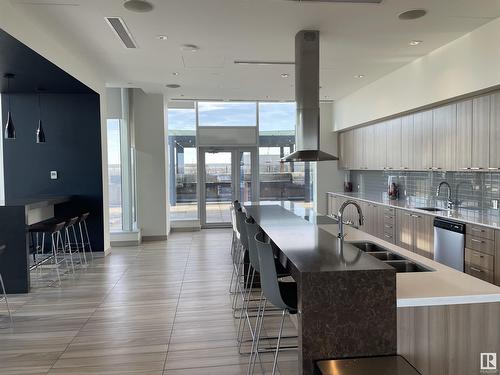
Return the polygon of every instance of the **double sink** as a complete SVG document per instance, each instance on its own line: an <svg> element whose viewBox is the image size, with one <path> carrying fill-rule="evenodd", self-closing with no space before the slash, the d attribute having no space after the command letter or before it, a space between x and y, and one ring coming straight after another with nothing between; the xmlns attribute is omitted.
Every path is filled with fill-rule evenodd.
<svg viewBox="0 0 500 375"><path fill-rule="evenodd" d="M371 242L358 242L349 244L353 246L369 255L374 257L391 266L396 269L396 273L421 272L429 272L434 270L424 266L399 254L397 254L381 246Z"/></svg>

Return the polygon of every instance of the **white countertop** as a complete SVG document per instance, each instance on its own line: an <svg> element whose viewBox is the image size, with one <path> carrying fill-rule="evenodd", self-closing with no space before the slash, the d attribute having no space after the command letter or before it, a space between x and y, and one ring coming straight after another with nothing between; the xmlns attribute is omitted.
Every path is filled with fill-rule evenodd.
<svg viewBox="0 0 500 375"><path fill-rule="evenodd" d="M365 194L358 192L353 192L349 193L343 192L330 192L326 193L340 196L396 208L425 214L433 216L447 218L466 223L474 224L496 229L500 229L500 212L498 211L475 209L460 208L455 210L432 212L418 209L418 207L433 207L435 206L443 208L442 204L436 205L435 199L417 198L413 198L406 200L390 200L384 197L383 194Z"/></svg>
<svg viewBox="0 0 500 375"><path fill-rule="evenodd" d="M345 226L346 242L373 242L405 257L415 261L435 270L432 272L398 273L396 283L397 307L429 306L480 303L500 302L500 288L494 285L481 280L404 249L378 238L349 226ZM339 233L337 224L326 224L318 227L335 234Z"/></svg>

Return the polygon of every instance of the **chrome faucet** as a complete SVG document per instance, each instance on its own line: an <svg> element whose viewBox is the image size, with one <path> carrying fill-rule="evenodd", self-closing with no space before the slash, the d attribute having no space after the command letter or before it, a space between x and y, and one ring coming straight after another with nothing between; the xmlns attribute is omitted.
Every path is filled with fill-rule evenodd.
<svg viewBox="0 0 500 375"><path fill-rule="evenodd" d="M437 188L436 195L436 197L439 197L441 189L441 188L443 185L447 186L448 190L447 201L447 208L451 210L452 208L453 210L454 203L451 198L452 193L451 188L448 182L444 181L440 182Z"/></svg>
<svg viewBox="0 0 500 375"><path fill-rule="evenodd" d="M357 209L359 220L359 225L362 226L364 222L364 217L360 205L356 202L352 200L348 200L343 203L339 209L338 216L338 224L339 230L338 237L341 241L345 238L343 217L345 208L350 205L354 205Z"/></svg>

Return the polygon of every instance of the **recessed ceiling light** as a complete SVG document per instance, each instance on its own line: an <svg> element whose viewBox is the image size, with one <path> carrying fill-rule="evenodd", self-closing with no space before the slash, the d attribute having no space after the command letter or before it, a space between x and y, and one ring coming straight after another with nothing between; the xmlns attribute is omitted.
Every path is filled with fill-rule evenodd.
<svg viewBox="0 0 500 375"><path fill-rule="evenodd" d="M289 74L287 73L281 73L281 77L284 78L288 78L289 76Z"/></svg>
<svg viewBox="0 0 500 375"><path fill-rule="evenodd" d="M416 46L422 43L422 41L420 40L413 40L409 42L409 45L412 46Z"/></svg>
<svg viewBox="0 0 500 375"><path fill-rule="evenodd" d="M181 73L177 72L173 72L172 74L173 76L177 76Z"/></svg>
<svg viewBox="0 0 500 375"><path fill-rule="evenodd" d="M130 11L142 13L147 12L149 12L153 10L153 5L149 2L145 0L126 0L123 5L126 9Z"/></svg>
<svg viewBox="0 0 500 375"><path fill-rule="evenodd" d="M422 17L426 15L427 11L424 9L412 9L403 12L398 15L398 18L402 20L414 20Z"/></svg>
<svg viewBox="0 0 500 375"><path fill-rule="evenodd" d="M166 35L158 35L155 37L159 40L165 41L168 40L168 36Z"/></svg>
<svg viewBox="0 0 500 375"><path fill-rule="evenodd" d="M176 89L182 87L178 84L167 84L166 87L169 88Z"/></svg>
<svg viewBox="0 0 500 375"><path fill-rule="evenodd" d="M193 44L183 44L185 45L181 45L181 47L180 47L182 51L195 52L197 52L200 48L197 46Z"/></svg>
<svg viewBox="0 0 500 375"><path fill-rule="evenodd" d="M357 74L359 75L355 75L354 78L359 79L366 77L362 74Z"/></svg>

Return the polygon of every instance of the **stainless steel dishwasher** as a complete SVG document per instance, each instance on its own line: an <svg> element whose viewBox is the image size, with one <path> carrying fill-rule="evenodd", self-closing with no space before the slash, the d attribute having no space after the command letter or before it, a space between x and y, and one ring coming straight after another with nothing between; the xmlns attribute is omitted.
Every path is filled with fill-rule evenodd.
<svg viewBox="0 0 500 375"><path fill-rule="evenodd" d="M464 272L464 256L465 234L465 224L442 218L436 217L434 220L434 260L442 264L446 265L462 272Z"/></svg>

